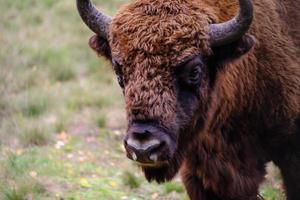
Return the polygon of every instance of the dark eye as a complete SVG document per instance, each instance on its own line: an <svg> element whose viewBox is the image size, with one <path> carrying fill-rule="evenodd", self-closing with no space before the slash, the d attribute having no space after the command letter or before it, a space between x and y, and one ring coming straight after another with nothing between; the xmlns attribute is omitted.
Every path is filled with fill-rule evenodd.
<svg viewBox="0 0 300 200"><path fill-rule="evenodd" d="M124 78L121 65L113 59L112 62L113 68L117 76L117 79L119 84L121 88L124 88L125 84L124 83Z"/></svg>
<svg viewBox="0 0 300 200"><path fill-rule="evenodd" d="M121 88L124 88L125 87L124 82L123 76L121 76L117 75L117 79L119 84Z"/></svg>
<svg viewBox="0 0 300 200"><path fill-rule="evenodd" d="M187 80L187 84L196 86L197 85L198 85L201 79L201 67L197 65L198 66L194 66L190 71L188 76L189 76Z"/></svg>
<svg viewBox="0 0 300 200"><path fill-rule="evenodd" d="M199 86L200 83L202 78L202 73L203 65L202 61L200 57L195 57L195 58L190 60L179 66L178 65L178 69L179 69L177 73L179 78L179 84L184 87L191 88Z"/></svg>

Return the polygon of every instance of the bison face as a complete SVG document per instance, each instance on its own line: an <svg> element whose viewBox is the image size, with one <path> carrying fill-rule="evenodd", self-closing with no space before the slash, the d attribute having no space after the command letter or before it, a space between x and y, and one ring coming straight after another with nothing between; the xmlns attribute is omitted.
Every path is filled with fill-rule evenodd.
<svg viewBox="0 0 300 200"><path fill-rule="evenodd" d="M193 144L195 133L199 132L205 120L206 111L211 93L214 89L214 85L219 71L224 69L224 64L229 63L247 53L253 46L255 41L253 37L246 34L240 39L229 44L211 48L212 53L207 53L204 51L197 51L194 47L193 41L183 48L181 52L173 56L150 55L146 53L139 54L137 53L124 59L120 59L119 53L121 48L131 43L123 44L119 46L119 40L115 39L115 44L110 44L98 36L94 36L90 41L90 46L98 53L105 56L112 61L113 68L116 74L119 84L123 91L128 119L128 127L126 135L124 138L124 144L128 158L134 160L142 166L148 179L151 180L154 178L160 182L170 178L173 176L165 173L166 166L175 165L180 165L180 158L189 146ZM111 54L111 46L115 50ZM163 52L165 48L157 50ZM156 171L159 170L164 174Z"/></svg>
<svg viewBox="0 0 300 200"><path fill-rule="evenodd" d="M103 55L111 61L124 95L128 121L128 127L124 142L128 157L143 166L146 176L150 181L155 176L157 181L169 179L174 176L180 165L181 156L194 141L192 135L200 130L205 120L206 109L209 104L210 94L214 87L215 79L226 62L230 62L249 51L254 43L254 39L246 34L252 21L253 7L250 0L239 0L240 7L238 15L226 22L219 23L214 10L209 9L205 2L199 1L176 1L172 0L154 1L135 1L122 8L113 19L97 10L89 0L77 0L78 10L83 20L97 35L91 38L90 45L99 55ZM159 173L156 169L162 169Z"/></svg>

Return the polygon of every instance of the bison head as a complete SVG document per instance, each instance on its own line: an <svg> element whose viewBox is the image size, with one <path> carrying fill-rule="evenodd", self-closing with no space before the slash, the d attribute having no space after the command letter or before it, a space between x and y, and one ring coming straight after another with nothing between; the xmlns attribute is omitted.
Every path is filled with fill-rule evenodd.
<svg viewBox="0 0 300 200"><path fill-rule="evenodd" d="M148 179L165 180L171 178L177 171L180 165L182 156L194 141L193 136L200 130L204 123L207 109L217 74L224 64L240 57L249 51L254 43L254 38L246 34L252 21L253 7L250 0L239 0L240 7L239 12L233 19L222 23L217 23L219 20L214 13L213 9L200 0L144 0L136 1L124 7L113 19L97 10L89 0L77 0L78 9L83 21L97 34L90 39L90 45L99 55L103 55L110 60L124 93L128 122L128 130L123 142L129 158L139 163L143 168Z"/></svg>

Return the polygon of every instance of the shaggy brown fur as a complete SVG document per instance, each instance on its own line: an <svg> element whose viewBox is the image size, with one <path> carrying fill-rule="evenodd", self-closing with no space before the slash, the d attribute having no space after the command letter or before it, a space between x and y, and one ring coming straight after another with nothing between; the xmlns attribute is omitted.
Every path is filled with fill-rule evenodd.
<svg viewBox="0 0 300 200"><path fill-rule="evenodd" d="M208 41L207 29L209 24L229 20L237 13L237 2L229 0L138 0L123 7L115 17L110 29L110 41L108 42L96 36L90 40L90 46L100 54L114 60L121 67L128 121L156 119L165 128L174 130L178 133L176 153L168 165L155 168L143 167L147 179L160 182L172 179L180 167L182 177L191 200L219 199L238 200L258 199L258 188L264 177L266 162L273 161L281 170L287 189L287 198L291 200L300 199L300 93L299 39L299 1L254 0L255 16L250 32L256 39L256 44L252 49L253 41L248 35L232 44L212 49ZM201 55L207 62L199 92L200 99L194 106L187 109L191 111L188 115L176 84L174 74L181 62L195 55Z"/></svg>

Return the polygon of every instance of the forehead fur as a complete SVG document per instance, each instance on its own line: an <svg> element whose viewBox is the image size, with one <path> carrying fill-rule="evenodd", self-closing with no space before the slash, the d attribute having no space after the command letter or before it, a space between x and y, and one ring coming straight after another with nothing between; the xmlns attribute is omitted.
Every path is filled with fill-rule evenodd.
<svg viewBox="0 0 300 200"><path fill-rule="evenodd" d="M157 59L157 64L165 64L170 61L175 63L190 55L199 53L204 54L209 54L209 47L207 37L207 28L212 15L199 0L138 0L122 8L113 20L111 28L111 45L113 55L121 62L129 63L138 62L136 59L153 58Z"/></svg>
<svg viewBox="0 0 300 200"><path fill-rule="evenodd" d="M127 115L129 120L157 120L166 127L176 127L176 123L177 118L176 111L178 108L176 96L176 90L174 89L172 71L177 64L187 57L196 54L206 55L210 53L210 49L208 41L207 32L208 25L215 18L208 9L207 11L208 6L203 5L201 0L137 0L123 7L115 17L110 27L110 44L113 58L117 60L122 66L123 76L126 83L124 92Z"/></svg>

